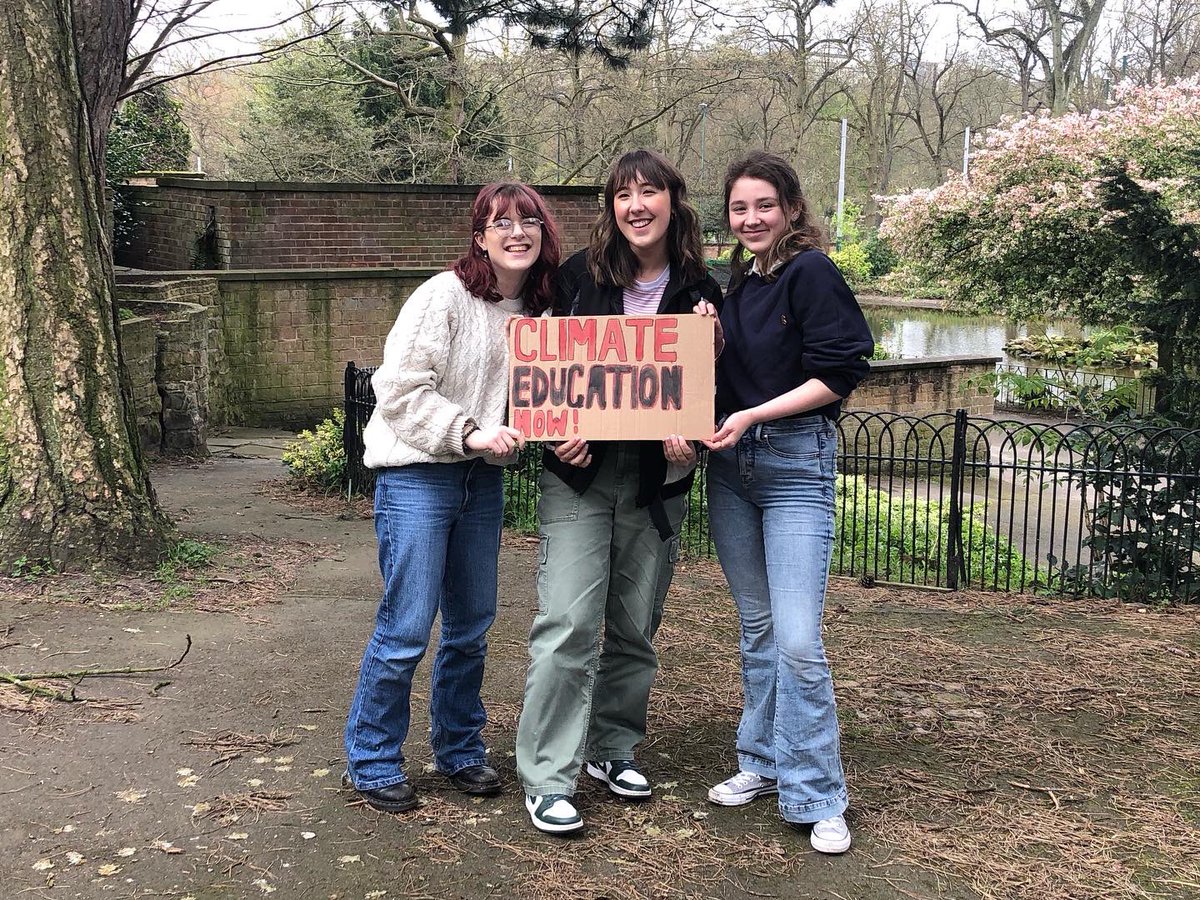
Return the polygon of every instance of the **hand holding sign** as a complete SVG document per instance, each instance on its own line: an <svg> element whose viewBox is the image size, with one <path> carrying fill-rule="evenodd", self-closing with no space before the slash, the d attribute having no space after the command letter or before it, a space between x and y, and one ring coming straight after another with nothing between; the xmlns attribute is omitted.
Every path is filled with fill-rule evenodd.
<svg viewBox="0 0 1200 900"><path fill-rule="evenodd" d="M714 358L719 357L725 346L723 330L716 307L709 301L700 301L693 309L693 313L712 319L714 324L714 342L713 346Z"/></svg>
<svg viewBox="0 0 1200 900"><path fill-rule="evenodd" d="M486 452L498 457L507 457L515 450L523 449L525 442L525 437L519 430L503 425L473 430L464 440L464 447L469 450Z"/></svg>
<svg viewBox="0 0 1200 900"><path fill-rule="evenodd" d="M510 319L509 423L529 439L664 440L671 434L696 439L712 435L714 382L713 347L714 319L706 315L525 318Z"/></svg>

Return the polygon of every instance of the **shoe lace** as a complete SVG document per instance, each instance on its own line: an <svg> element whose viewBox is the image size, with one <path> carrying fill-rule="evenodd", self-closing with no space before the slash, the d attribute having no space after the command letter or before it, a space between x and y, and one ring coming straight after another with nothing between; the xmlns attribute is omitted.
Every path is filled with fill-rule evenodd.
<svg viewBox="0 0 1200 900"><path fill-rule="evenodd" d="M744 789L769 780L755 773L743 771L739 771L736 775L729 779L726 783L730 787L737 790Z"/></svg>
<svg viewBox="0 0 1200 900"><path fill-rule="evenodd" d="M839 835L849 830L842 815L821 820L814 825L814 830L824 833L829 832Z"/></svg>

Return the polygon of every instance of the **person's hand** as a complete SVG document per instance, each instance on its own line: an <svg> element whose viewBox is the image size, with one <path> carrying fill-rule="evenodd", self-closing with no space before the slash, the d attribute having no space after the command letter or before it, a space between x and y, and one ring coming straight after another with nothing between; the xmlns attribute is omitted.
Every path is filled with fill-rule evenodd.
<svg viewBox="0 0 1200 900"><path fill-rule="evenodd" d="M471 432L464 440L464 447L469 450L485 452L498 457L505 457L511 454L514 450L524 448L526 441L525 436L517 429L504 425L498 425L489 427L481 427Z"/></svg>
<svg viewBox="0 0 1200 900"><path fill-rule="evenodd" d="M753 417L747 410L742 410L727 417L721 426L711 439L702 442L711 450L720 451L733 447L748 428L756 423Z"/></svg>
<svg viewBox="0 0 1200 900"><path fill-rule="evenodd" d="M576 467L585 468L591 463L592 459L587 441L581 438L576 437L552 446L556 456L560 461Z"/></svg>
<svg viewBox="0 0 1200 900"><path fill-rule="evenodd" d="M710 302L702 300L694 306L693 311L695 314L707 317L712 318L714 322L714 358L720 355L724 348L725 344L722 327L718 312L715 306Z"/></svg>
<svg viewBox="0 0 1200 900"><path fill-rule="evenodd" d="M692 443L678 435L670 435L663 442L664 455L669 463L679 466L691 466L697 461L697 453Z"/></svg>

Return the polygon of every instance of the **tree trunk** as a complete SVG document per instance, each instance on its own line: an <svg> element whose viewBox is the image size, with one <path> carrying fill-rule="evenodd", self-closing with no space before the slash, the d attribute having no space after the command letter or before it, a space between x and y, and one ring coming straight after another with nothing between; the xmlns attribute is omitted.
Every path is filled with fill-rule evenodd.
<svg viewBox="0 0 1200 900"><path fill-rule="evenodd" d="M138 446L126 385L122 384L114 311L112 266L102 219L103 195L75 49L70 0L15 0L0 5L0 212L0 418L0 564L6 572L18 558L49 560L59 567L114 566L154 562L166 544L168 524L158 508Z"/></svg>
<svg viewBox="0 0 1200 900"><path fill-rule="evenodd" d="M447 126L446 131L449 138L450 148L448 160L448 172L451 183L462 184L465 180L464 166L465 154L463 144L465 137L463 131L465 119L466 75L466 33L451 35L451 45L452 53L449 59L449 67L446 91L445 114L447 118Z"/></svg>
<svg viewBox="0 0 1200 900"><path fill-rule="evenodd" d="M73 24L83 98L90 120L90 140L98 177L103 178L108 134L124 82L127 49L133 24L133 10L129 0L72 0Z"/></svg>

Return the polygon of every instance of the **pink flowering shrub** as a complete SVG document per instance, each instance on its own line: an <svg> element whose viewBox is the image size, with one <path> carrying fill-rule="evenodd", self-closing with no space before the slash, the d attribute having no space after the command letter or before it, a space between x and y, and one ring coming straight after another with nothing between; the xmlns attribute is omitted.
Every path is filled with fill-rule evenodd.
<svg viewBox="0 0 1200 900"><path fill-rule="evenodd" d="M1176 225L1200 225L1200 78L1123 90L1113 108L1062 116L1032 115L993 129L973 162L969 183L955 179L935 189L887 199L882 232L909 264L928 278L949 278L955 301L1022 319L1064 313L1097 323L1139 322L1139 310L1155 303L1155 283L1122 249L1112 214L1103 207L1104 184L1122 169L1142 187L1158 196Z"/></svg>

